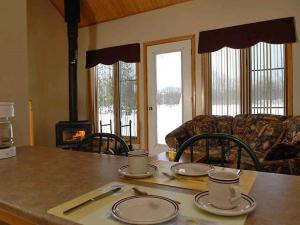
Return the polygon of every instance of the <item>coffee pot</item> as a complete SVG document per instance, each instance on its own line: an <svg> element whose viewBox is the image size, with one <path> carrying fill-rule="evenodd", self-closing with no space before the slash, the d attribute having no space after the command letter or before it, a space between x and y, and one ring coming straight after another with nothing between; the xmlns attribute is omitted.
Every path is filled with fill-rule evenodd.
<svg viewBox="0 0 300 225"><path fill-rule="evenodd" d="M14 115L14 103L6 102L0 102L0 159L8 158L12 157L16 155L16 147L14 146L13 135L13 131L12 124L10 120Z"/></svg>

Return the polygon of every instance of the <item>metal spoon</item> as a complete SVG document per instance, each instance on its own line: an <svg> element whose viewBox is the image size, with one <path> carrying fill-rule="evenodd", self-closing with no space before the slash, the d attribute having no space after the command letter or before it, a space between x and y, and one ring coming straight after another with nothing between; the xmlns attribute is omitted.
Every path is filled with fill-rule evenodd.
<svg viewBox="0 0 300 225"><path fill-rule="evenodd" d="M146 193L148 192L142 191L136 187L134 187L132 188L135 194L143 196L147 196L151 194ZM178 205L182 203L176 200L170 199L173 201L177 204L178 204Z"/></svg>

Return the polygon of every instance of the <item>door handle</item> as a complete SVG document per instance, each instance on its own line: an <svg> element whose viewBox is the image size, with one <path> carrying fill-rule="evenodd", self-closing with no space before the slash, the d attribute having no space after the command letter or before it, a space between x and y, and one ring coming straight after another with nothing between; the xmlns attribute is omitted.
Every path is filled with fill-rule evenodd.
<svg viewBox="0 0 300 225"><path fill-rule="evenodd" d="M148 110L151 111L154 109L152 107L148 107Z"/></svg>

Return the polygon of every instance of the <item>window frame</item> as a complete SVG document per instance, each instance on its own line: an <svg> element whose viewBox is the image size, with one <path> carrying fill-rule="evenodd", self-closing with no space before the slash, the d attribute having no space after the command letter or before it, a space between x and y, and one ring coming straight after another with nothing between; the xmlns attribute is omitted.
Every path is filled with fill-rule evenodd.
<svg viewBox="0 0 300 225"><path fill-rule="evenodd" d="M97 105L97 96L96 75L96 69L97 65L89 70L90 79L89 80L90 86L89 84L90 90L90 101L89 107L90 111L89 116L92 122L94 131L99 132L98 128L98 124ZM120 123L115 121L120 121L120 97L119 93L120 91L120 87L119 83L120 81L119 66L119 62L118 62L114 64L113 63L114 79L114 106L115 128L114 132L119 134L121 132ZM140 63L135 63L136 69L136 80L137 92L136 96L137 114L137 136L132 136L132 144L140 144L140 112L139 107L140 109L139 94L139 83L140 85L139 78L140 80L139 71ZM127 142L129 142L129 136L122 136L123 139Z"/></svg>
<svg viewBox="0 0 300 225"><path fill-rule="evenodd" d="M240 49L240 63L241 61L240 70L240 81L241 89L240 87L241 109L241 114L251 114L251 101L250 62L250 48L246 48L244 49ZM205 53L201 55L201 88L202 110L204 114L211 115L212 113L212 100L211 67L211 53ZM293 77L292 48L292 44L288 43L284 45L285 75L285 114L283 115L288 116L293 115Z"/></svg>

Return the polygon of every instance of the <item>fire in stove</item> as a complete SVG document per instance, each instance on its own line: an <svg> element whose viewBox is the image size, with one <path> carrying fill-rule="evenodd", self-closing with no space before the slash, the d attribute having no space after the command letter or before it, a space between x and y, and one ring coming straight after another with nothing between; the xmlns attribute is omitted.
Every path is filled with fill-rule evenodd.
<svg viewBox="0 0 300 225"><path fill-rule="evenodd" d="M92 124L87 121L82 121L72 122L66 121L64 122L62 121L56 124L56 146L59 147L68 149L71 148L77 147L77 146L87 135L91 134L92 129L91 125Z"/></svg>
<svg viewBox="0 0 300 225"><path fill-rule="evenodd" d="M82 141L85 137L86 132L82 130L75 131L65 130L63 133L63 141L66 142Z"/></svg>

